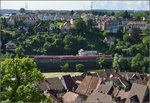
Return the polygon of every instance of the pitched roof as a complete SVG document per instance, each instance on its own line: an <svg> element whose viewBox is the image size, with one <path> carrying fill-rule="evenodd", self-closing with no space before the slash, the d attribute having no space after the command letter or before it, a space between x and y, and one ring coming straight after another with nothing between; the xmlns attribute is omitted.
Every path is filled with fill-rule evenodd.
<svg viewBox="0 0 150 103"><path fill-rule="evenodd" d="M128 80L133 76L134 72L118 72L118 74L119 74L123 77L124 77Z"/></svg>
<svg viewBox="0 0 150 103"><path fill-rule="evenodd" d="M130 98L136 95L137 95L138 98L140 102L141 103L144 101L144 97L146 93L147 87L148 86L140 84L134 83L133 84L131 88L130 92L126 101L126 103L129 103L130 102Z"/></svg>
<svg viewBox="0 0 150 103"><path fill-rule="evenodd" d="M78 94L71 92L67 92L63 97L63 102L66 103L74 103L74 101L80 96Z"/></svg>
<svg viewBox="0 0 150 103"><path fill-rule="evenodd" d="M84 77L80 75L78 76L74 76L71 78L75 81L81 81L85 78Z"/></svg>
<svg viewBox="0 0 150 103"><path fill-rule="evenodd" d="M129 91L127 92L124 91L126 90L120 90L117 96L117 97L121 97L121 99L126 99L128 97L129 93Z"/></svg>
<svg viewBox="0 0 150 103"><path fill-rule="evenodd" d="M104 94L108 94L111 90L112 89L112 85L108 84L102 84L98 87L97 91Z"/></svg>
<svg viewBox="0 0 150 103"><path fill-rule="evenodd" d="M95 90L98 84L98 82L100 82L98 77L86 76L78 87L75 92L80 94L88 96L89 95Z"/></svg>
<svg viewBox="0 0 150 103"><path fill-rule="evenodd" d="M126 25L137 25L146 24L146 22L140 21L131 21Z"/></svg>
<svg viewBox="0 0 150 103"><path fill-rule="evenodd" d="M44 81L43 81L38 84L39 88L43 91L48 90L55 90L62 91L64 88L63 84L61 82L58 77L54 77L56 78L45 78Z"/></svg>
<svg viewBox="0 0 150 103"><path fill-rule="evenodd" d="M12 49L12 50L16 48L17 48L17 46L15 42L16 41L10 41L5 44L7 50L8 49Z"/></svg>
<svg viewBox="0 0 150 103"><path fill-rule="evenodd" d="M112 97L110 95L97 92L96 90L95 92L94 92L87 98L86 103L101 103L99 102L108 103L112 103Z"/></svg>
<svg viewBox="0 0 150 103"><path fill-rule="evenodd" d="M113 75L117 72L116 71L115 69L106 69L102 71L98 71L97 74L99 78L109 78L109 77L112 73Z"/></svg>
<svg viewBox="0 0 150 103"><path fill-rule="evenodd" d="M115 76L114 74L112 78L114 78L111 80L115 81L115 82L120 84L120 83L125 87L129 87L130 85L126 79L126 78L121 76L120 74L116 73Z"/></svg>
<svg viewBox="0 0 150 103"><path fill-rule="evenodd" d="M114 88L112 94L113 97L117 97L118 93L119 93L119 89L118 88Z"/></svg>
<svg viewBox="0 0 150 103"><path fill-rule="evenodd" d="M65 84L67 90L68 89L70 91L72 91L73 87L75 90L77 87L77 85L70 75L64 75L64 77L63 75L61 79L63 79Z"/></svg>
<svg viewBox="0 0 150 103"><path fill-rule="evenodd" d="M119 74L123 77L130 81L130 83L134 83L143 84L147 84L148 79L147 75L143 74L141 74L133 72L118 72L118 74Z"/></svg>

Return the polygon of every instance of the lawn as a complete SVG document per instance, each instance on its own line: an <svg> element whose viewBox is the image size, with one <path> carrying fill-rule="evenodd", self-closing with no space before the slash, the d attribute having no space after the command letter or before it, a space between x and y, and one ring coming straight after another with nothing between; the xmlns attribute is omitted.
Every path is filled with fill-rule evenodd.
<svg viewBox="0 0 150 103"><path fill-rule="evenodd" d="M82 74L82 72L52 72L54 73L50 72L52 73L43 73L44 77L48 78L59 77L60 78L64 75L69 75L70 74L72 76L77 76ZM94 73L98 71L99 70L94 70L89 72Z"/></svg>
<svg viewBox="0 0 150 103"><path fill-rule="evenodd" d="M52 73L43 73L43 75L47 78L59 77L60 78L64 75L69 75L70 73L71 76L75 76L83 74L80 72L54 72Z"/></svg>
<svg viewBox="0 0 150 103"><path fill-rule="evenodd" d="M12 35L15 35L16 33L16 31L15 30L11 30L3 29L2 31L6 33L8 33Z"/></svg>
<svg viewBox="0 0 150 103"><path fill-rule="evenodd" d="M64 23L62 22L57 22L56 24L56 28L57 26L58 28L62 26Z"/></svg>

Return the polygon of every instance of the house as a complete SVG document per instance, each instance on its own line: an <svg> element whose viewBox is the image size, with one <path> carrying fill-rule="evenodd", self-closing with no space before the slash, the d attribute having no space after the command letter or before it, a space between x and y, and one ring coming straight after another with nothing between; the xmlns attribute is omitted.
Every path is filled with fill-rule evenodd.
<svg viewBox="0 0 150 103"><path fill-rule="evenodd" d="M54 18L55 21L61 21L61 17L57 15L55 15Z"/></svg>
<svg viewBox="0 0 150 103"><path fill-rule="evenodd" d="M28 32L28 27L23 26L19 26L18 28L18 32L17 33L19 34L23 34L27 32Z"/></svg>
<svg viewBox="0 0 150 103"><path fill-rule="evenodd" d="M74 24L74 19L71 18L70 20L70 24Z"/></svg>
<svg viewBox="0 0 150 103"><path fill-rule="evenodd" d="M148 79L147 75L133 72L118 72L118 74L119 74L123 77L127 79L131 84L134 83L143 84L147 84L148 80Z"/></svg>
<svg viewBox="0 0 150 103"><path fill-rule="evenodd" d="M148 95L149 91L147 86L145 85L134 83L133 83L128 96L125 102L127 103L132 102L137 102L144 103L142 102L147 102L149 101L145 101L148 97Z"/></svg>
<svg viewBox="0 0 150 103"><path fill-rule="evenodd" d="M111 45L114 45L115 39L115 37L110 36L106 36L104 40L105 41L107 41L105 42Z"/></svg>
<svg viewBox="0 0 150 103"><path fill-rule="evenodd" d="M78 55L81 56L92 56L99 55L99 54L96 50L90 51L81 49L78 51Z"/></svg>
<svg viewBox="0 0 150 103"><path fill-rule="evenodd" d="M146 22L142 21L132 21L128 22L128 24L126 26L127 31L128 30L134 28L139 28L141 30L145 30L146 28Z"/></svg>
<svg viewBox="0 0 150 103"><path fill-rule="evenodd" d="M72 78L78 86L79 85L80 85L82 81L84 78L82 75L77 75L79 76L73 76Z"/></svg>
<svg viewBox="0 0 150 103"><path fill-rule="evenodd" d="M119 92L120 91L118 87L113 87L113 91L111 95L112 95L112 97L116 98Z"/></svg>
<svg viewBox="0 0 150 103"><path fill-rule="evenodd" d="M51 96L52 94L54 99L54 97L58 99L57 100L61 101L63 96L66 92L66 90L62 83L61 82L58 77L53 77L55 78L45 78L42 82L38 83L35 84L40 88L38 89L42 90L40 91L44 93L46 90L46 93L50 93Z"/></svg>
<svg viewBox="0 0 150 103"><path fill-rule="evenodd" d="M130 79L129 78L130 83L135 83L142 84L146 85L148 81L148 80L147 76L143 74L135 73L135 75L134 73Z"/></svg>
<svg viewBox="0 0 150 103"><path fill-rule="evenodd" d="M73 76L72 79L77 83L75 84L80 85L83 79L87 76L93 76L98 77L96 73L85 72L87 73L82 73L82 74L77 76Z"/></svg>
<svg viewBox="0 0 150 103"><path fill-rule="evenodd" d="M136 73L132 72L128 72L124 71L126 72L119 72L117 73L128 80L132 78L132 76Z"/></svg>
<svg viewBox="0 0 150 103"><path fill-rule="evenodd" d="M102 84L98 87L97 91L101 93L111 95L113 91L113 89L112 85L108 84Z"/></svg>
<svg viewBox="0 0 150 103"><path fill-rule="evenodd" d="M105 69L107 70L99 71L97 73L98 77L102 79L103 81L103 83L110 84L115 87L119 86L120 88L129 89L130 88L130 84L125 78L118 74L118 72L114 69Z"/></svg>
<svg viewBox="0 0 150 103"><path fill-rule="evenodd" d="M97 91L95 91L89 96L88 97L86 101L86 103L115 103L117 102L113 101L113 99L111 95L101 93Z"/></svg>
<svg viewBox="0 0 150 103"><path fill-rule="evenodd" d="M114 69L104 69L106 70L98 71L97 73L98 77L104 80L105 80L111 76L111 75L115 75L117 71Z"/></svg>
<svg viewBox="0 0 150 103"><path fill-rule="evenodd" d="M120 90L117 95L116 98L120 98L119 102L125 102L125 101L128 96L130 91Z"/></svg>
<svg viewBox="0 0 150 103"><path fill-rule="evenodd" d="M5 18L6 19L10 18L12 14L5 14L1 16L1 18Z"/></svg>
<svg viewBox="0 0 150 103"><path fill-rule="evenodd" d="M98 28L99 28L104 31L105 30L110 31L108 32L116 33L119 29L119 22L114 16L110 16L110 17L106 15L103 16L103 18L102 16L98 22Z"/></svg>
<svg viewBox="0 0 150 103"><path fill-rule="evenodd" d="M9 42L5 44L6 51L15 51L16 47L17 49L17 44L13 41L9 41Z"/></svg>
<svg viewBox="0 0 150 103"><path fill-rule="evenodd" d="M67 92L63 97L63 103L85 103L85 101L79 94L71 92Z"/></svg>
<svg viewBox="0 0 150 103"><path fill-rule="evenodd" d="M15 24L15 20L14 19L10 17L7 21L6 19L6 23L10 26L16 25Z"/></svg>
<svg viewBox="0 0 150 103"><path fill-rule="evenodd" d="M94 20L94 18L93 14L89 13L88 14L84 13L83 14L82 12L81 17L83 20L84 21L86 22L88 18L92 20Z"/></svg>
<svg viewBox="0 0 150 103"><path fill-rule="evenodd" d="M31 25L35 25L36 24L36 20L33 18L35 17L30 16L26 17L23 21L23 23L29 26Z"/></svg>
<svg viewBox="0 0 150 103"><path fill-rule="evenodd" d="M78 87L75 92L84 96L85 96L85 97L90 95L94 90L98 88L98 87L101 83L101 79L97 77L91 76L86 76Z"/></svg>
<svg viewBox="0 0 150 103"><path fill-rule="evenodd" d="M37 18L42 21L54 20L54 15L52 14L45 13L41 13L37 15Z"/></svg>
<svg viewBox="0 0 150 103"><path fill-rule="evenodd" d="M64 75L63 77L62 75L61 81L65 88L66 89L69 91L75 91L77 87L77 85L70 75Z"/></svg>
<svg viewBox="0 0 150 103"><path fill-rule="evenodd" d="M128 82L125 78L121 77L111 77L113 78L109 78L105 80L106 85L107 84L111 84L112 86L121 88L127 90L130 88L130 83L128 83Z"/></svg>
<svg viewBox="0 0 150 103"><path fill-rule="evenodd" d="M60 28L61 32L61 33L66 34L71 32L70 28L71 30L70 23L65 22Z"/></svg>
<svg viewBox="0 0 150 103"><path fill-rule="evenodd" d="M54 30L56 27L54 23L50 23L50 27L49 28L50 30Z"/></svg>
<svg viewBox="0 0 150 103"><path fill-rule="evenodd" d="M46 97L50 99L52 103L59 103L60 102L56 97L51 94L47 91L47 90L42 93L46 96L48 96Z"/></svg>

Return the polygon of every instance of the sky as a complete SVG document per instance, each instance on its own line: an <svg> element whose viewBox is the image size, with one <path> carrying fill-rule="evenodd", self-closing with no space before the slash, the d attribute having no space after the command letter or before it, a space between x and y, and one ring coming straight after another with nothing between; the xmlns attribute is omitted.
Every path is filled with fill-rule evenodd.
<svg viewBox="0 0 150 103"><path fill-rule="evenodd" d="M25 4L28 4L28 10L90 10L91 1L85 1L87 0L81 1L68 0L66 1L35 1L14 1L16 0L10 1L4 1L2 0L1 3L1 9L15 9L19 10L21 8L25 8ZM149 10L149 2L148 0L132 1L134 0L128 1L130 0L126 1L117 0L115 1L106 0L104 1L96 0L92 2L93 4L93 9L99 9L116 10Z"/></svg>

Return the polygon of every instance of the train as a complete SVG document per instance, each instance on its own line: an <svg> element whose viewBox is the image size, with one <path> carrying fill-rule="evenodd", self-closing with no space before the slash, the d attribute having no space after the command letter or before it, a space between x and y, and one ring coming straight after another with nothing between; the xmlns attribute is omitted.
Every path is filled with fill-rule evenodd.
<svg viewBox="0 0 150 103"><path fill-rule="evenodd" d="M75 60L88 59L97 59L102 58L111 59L112 57L112 55L95 55L85 56L81 56L75 55L77 56L73 55L69 55L55 56L50 56L42 55L40 56L34 56L33 58L36 60L40 60L53 59L67 60Z"/></svg>

